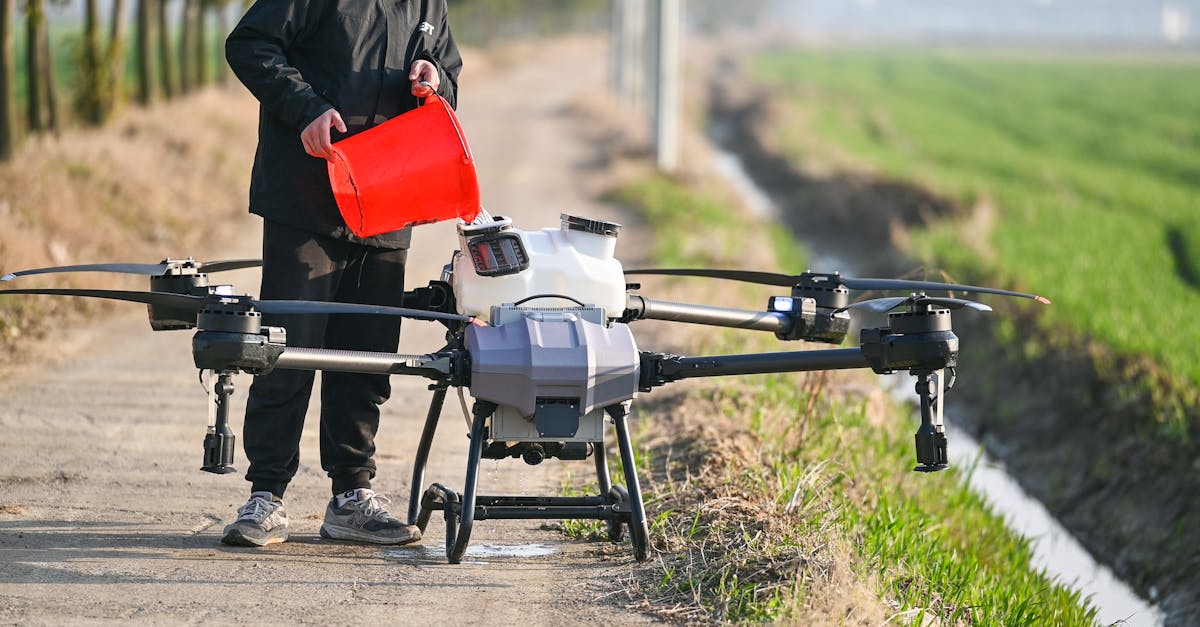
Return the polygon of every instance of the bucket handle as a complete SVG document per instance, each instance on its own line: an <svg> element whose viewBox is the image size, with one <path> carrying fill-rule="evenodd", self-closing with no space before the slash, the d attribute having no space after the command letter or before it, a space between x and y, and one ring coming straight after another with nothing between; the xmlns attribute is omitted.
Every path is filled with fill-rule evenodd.
<svg viewBox="0 0 1200 627"><path fill-rule="evenodd" d="M472 161L473 157L463 131L458 121L452 112L446 101L435 93L434 93L424 99L423 105L428 105L431 101L435 101L441 104L457 134L464 157L464 162L468 163Z"/></svg>

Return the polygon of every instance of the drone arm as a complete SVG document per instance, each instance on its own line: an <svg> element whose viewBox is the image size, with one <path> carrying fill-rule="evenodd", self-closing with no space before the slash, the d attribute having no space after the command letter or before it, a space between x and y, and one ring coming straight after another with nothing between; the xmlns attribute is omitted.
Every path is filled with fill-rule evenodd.
<svg viewBox="0 0 1200 627"><path fill-rule="evenodd" d="M421 355L409 355L338 350L288 347L284 349L272 367L279 369L317 370L379 374L400 374L417 375L436 380L450 379L459 353L451 352Z"/></svg>
<svg viewBox="0 0 1200 627"><path fill-rule="evenodd" d="M846 369L869 368L871 364L860 348L840 349L694 357L687 357L657 353L642 352L641 384L643 391L681 379L702 377Z"/></svg>
<svg viewBox="0 0 1200 627"><path fill-rule="evenodd" d="M715 326L766 331L786 335L794 325L792 319L786 314L682 303L652 299L632 294L628 297L627 308L622 320L629 321L646 319L674 321Z"/></svg>

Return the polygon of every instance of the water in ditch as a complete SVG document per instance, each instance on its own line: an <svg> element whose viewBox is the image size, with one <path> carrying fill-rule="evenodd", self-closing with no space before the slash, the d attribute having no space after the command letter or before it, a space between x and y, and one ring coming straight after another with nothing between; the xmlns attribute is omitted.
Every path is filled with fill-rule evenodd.
<svg viewBox="0 0 1200 627"><path fill-rule="evenodd" d="M963 431L955 429L953 420L948 419L949 454L952 466L973 469L961 474L971 489L984 497L993 510L1003 518L1010 529L1030 539L1034 553L1033 566L1041 569L1089 599L1098 610L1100 622L1106 625L1116 623L1138 627L1161 625L1164 617L1158 609L1139 596L1105 566L1098 563L1048 511L1010 476L1002 465L989 458L978 443ZM764 219L778 220L780 213L769 195L754 182L738 156L717 146L716 168L752 211ZM897 398L907 402L916 402L911 377L905 373L884 377L882 383ZM814 270L854 273L853 264L829 254L823 254L815 260Z"/></svg>

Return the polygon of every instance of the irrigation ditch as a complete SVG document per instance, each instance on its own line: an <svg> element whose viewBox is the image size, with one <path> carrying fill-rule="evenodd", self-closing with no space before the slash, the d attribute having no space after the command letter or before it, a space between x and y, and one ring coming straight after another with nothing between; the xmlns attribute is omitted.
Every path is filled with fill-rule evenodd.
<svg viewBox="0 0 1200 627"><path fill-rule="evenodd" d="M993 317L958 316L955 323L965 349L960 356L961 383L948 398L948 411L1027 492L1038 500L1099 562L1106 565L1142 597L1157 605L1167 625L1200 625L1200 507L1200 413L1192 391L1145 358L1117 354L1071 330L1040 326L1031 308L989 301L998 311ZM819 257L854 260L854 274L904 277L921 265L906 253L906 232L940 220L969 220L972 210L922 187L858 172L812 173L784 157L772 134L772 94L714 83L710 89L708 117L716 144L738 158L754 183L777 208L780 220ZM994 283L996 278L963 273L949 277L958 282ZM1034 288L1053 299L1053 286L1005 286L1012 288Z"/></svg>

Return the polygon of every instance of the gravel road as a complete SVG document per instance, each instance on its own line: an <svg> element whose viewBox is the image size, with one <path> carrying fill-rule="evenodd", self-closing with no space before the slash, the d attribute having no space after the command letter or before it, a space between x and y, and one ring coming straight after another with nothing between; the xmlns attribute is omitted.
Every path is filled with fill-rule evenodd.
<svg viewBox="0 0 1200 627"><path fill-rule="evenodd" d="M317 456L316 415L310 416L303 442L301 468L286 497L293 538L285 544L254 550L220 545L220 531L247 496L248 485L239 474L216 476L199 472L206 400L190 358L190 332L150 333L143 310L132 305L118 315L64 333L49 345L51 356L8 373L0 389L0 623L42 624L117 623L304 623L493 624L636 623L654 620L624 607L610 589L635 566L627 550L597 556L594 545L568 540L536 521L483 521L476 526L464 564L449 566L444 560L440 512L435 514L425 541L412 547L385 548L337 543L317 536L329 488ZM600 91L604 82L603 47L596 42L569 42L529 57L515 53L509 62L466 70L459 113L476 153L485 203L492 213L512 216L522 229L556 226L560 212L622 221L615 208L597 204L587 181L597 175L595 151L572 108ZM381 424L376 489L393 497L392 511L405 515L412 459L429 395L423 380L398 376ZM550 462L534 468L514 460L484 463L480 492L555 493L567 467L579 477L591 472L592 462ZM434 445L426 479L462 489L467 431L452 395ZM452 224L418 227L407 281L410 288L437 276L456 243ZM422 352L440 347L440 326L406 321L401 352ZM216 250L222 257L257 256L258 220L247 217L238 237ZM257 289L257 275L251 270L221 275L247 292ZM239 434L248 376L237 379L233 427ZM239 447L236 466L246 466Z"/></svg>

